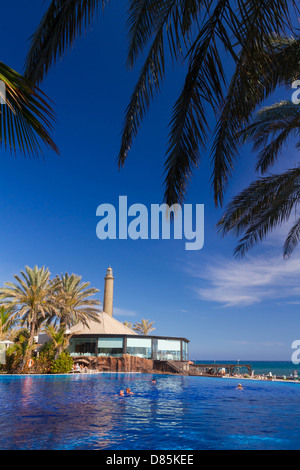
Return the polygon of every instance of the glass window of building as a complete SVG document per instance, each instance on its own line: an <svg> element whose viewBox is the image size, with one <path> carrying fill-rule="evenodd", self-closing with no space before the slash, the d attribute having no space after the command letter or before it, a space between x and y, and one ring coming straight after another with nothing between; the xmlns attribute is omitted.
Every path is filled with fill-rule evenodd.
<svg viewBox="0 0 300 470"><path fill-rule="evenodd" d="M127 354L143 358L151 359L151 339L141 338L129 338L128 336L127 341Z"/></svg>
<svg viewBox="0 0 300 470"><path fill-rule="evenodd" d="M102 338L98 338L98 355L103 356L108 356L117 357L122 356L123 352L123 338L108 338L100 337Z"/></svg>
<svg viewBox="0 0 300 470"><path fill-rule="evenodd" d="M87 356L96 356L96 346L97 342L95 338L71 338L70 340L69 347L69 351L71 356L78 356L82 355Z"/></svg>
<svg viewBox="0 0 300 470"><path fill-rule="evenodd" d="M163 340L159 339L158 338L157 343L156 359L161 360L181 360L181 341L179 340Z"/></svg>
<svg viewBox="0 0 300 470"><path fill-rule="evenodd" d="M182 359L184 360L188 360L188 343L186 341L182 341L182 357L183 355Z"/></svg>

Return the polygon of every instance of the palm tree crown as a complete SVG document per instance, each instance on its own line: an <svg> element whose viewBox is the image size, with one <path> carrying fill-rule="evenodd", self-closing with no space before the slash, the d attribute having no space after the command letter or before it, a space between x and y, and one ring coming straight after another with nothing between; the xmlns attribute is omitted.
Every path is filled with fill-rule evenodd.
<svg viewBox="0 0 300 470"><path fill-rule="evenodd" d="M18 311L18 316L30 329L30 338L29 343L32 344L33 337L37 335L41 322L52 316L55 308L53 294L53 290L52 286L49 282L50 276L50 271L44 267L40 268L36 266L32 269L26 265L25 272L21 271L20 275L13 275L17 283L7 282L0 291L0 298L4 300L11 307Z"/></svg>
<svg viewBox="0 0 300 470"><path fill-rule="evenodd" d="M136 322L133 327L132 329L142 335L148 335L150 332L155 330L156 329L151 326L155 323L148 320L142 319L142 321L140 322Z"/></svg>
<svg viewBox="0 0 300 470"><path fill-rule="evenodd" d="M99 318L100 308L99 310L100 301L96 299L90 298L100 291L94 288L90 287L90 283L86 282L81 282L81 276L66 273L56 277L53 282L53 286L55 294L55 304L57 309L56 314L59 320L60 326L66 327L70 327L80 322L87 326L89 320L100 322Z"/></svg>

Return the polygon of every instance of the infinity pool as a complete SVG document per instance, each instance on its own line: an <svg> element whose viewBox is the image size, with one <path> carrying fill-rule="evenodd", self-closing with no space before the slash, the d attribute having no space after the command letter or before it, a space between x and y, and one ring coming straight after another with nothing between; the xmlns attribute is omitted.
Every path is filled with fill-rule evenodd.
<svg viewBox="0 0 300 470"><path fill-rule="evenodd" d="M56 376L0 376L0 450L20 449L79 450L105 449L110 450L190 450L213 449L300 449L300 384L274 383L243 380L244 390L236 390L237 381L233 379L221 379L164 375L156 375L157 383L151 384L152 374L80 374ZM135 394L124 398L118 396L119 389L130 388Z"/></svg>

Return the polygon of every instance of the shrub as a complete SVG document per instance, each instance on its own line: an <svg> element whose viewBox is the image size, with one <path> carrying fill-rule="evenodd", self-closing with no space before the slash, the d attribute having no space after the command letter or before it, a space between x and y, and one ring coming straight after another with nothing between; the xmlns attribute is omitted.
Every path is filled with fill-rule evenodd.
<svg viewBox="0 0 300 470"><path fill-rule="evenodd" d="M69 373L72 369L74 362L71 356L70 356L69 352L65 351L64 350L54 362L51 367L51 373L55 374L64 373Z"/></svg>
<svg viewBox="0 0 300 470"><path fill-rule="evenodd" d="M46 342L41 348L39 352L39 354L35 361L34 368L34 372L37 373L43 374L47 374L51 373L51 369L52 365L53 365L55 352L53 343L49 342Z"/></svg>
<svg viewBox="0 0 300 470"><path fill-rule="evenodd" d="M7 373L18 373L21 367L21 361L17 354L6 351L6 360L5 369Z"/></svg>

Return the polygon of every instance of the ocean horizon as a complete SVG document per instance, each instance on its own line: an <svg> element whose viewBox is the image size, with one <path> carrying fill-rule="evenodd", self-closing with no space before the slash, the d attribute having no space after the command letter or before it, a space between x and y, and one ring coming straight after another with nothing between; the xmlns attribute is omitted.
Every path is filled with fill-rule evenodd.
<svg viewBox="0 0 300 470"><path fill-rule="evenodd" d="M240 373L247 373L247 370L242 366L245 364L251 364L252 370L256 376L257 375L267 374L270 372L274 375L280 376L284 375L288 377L296 371L300 377L300 364L297 365L290 361L255 361L247 360L243 361L223 360L196 360L190 359L196 364L231 364L235 364L239 365L241 369Z"/></svg>

